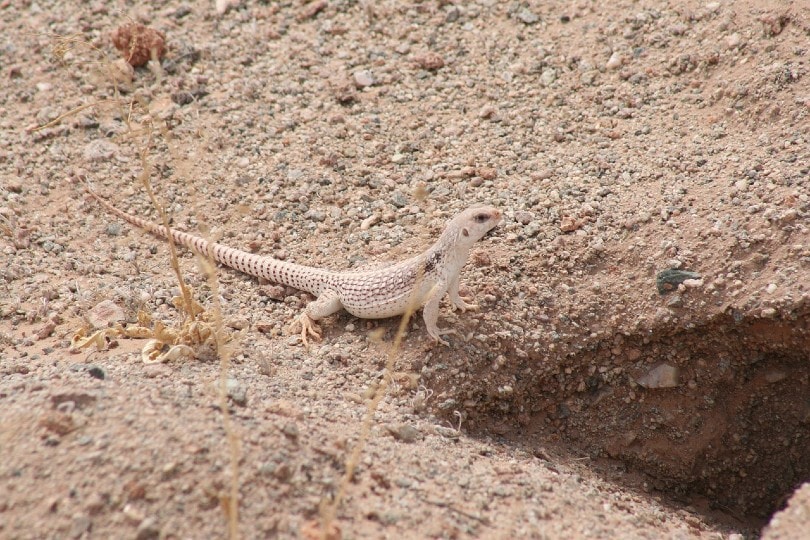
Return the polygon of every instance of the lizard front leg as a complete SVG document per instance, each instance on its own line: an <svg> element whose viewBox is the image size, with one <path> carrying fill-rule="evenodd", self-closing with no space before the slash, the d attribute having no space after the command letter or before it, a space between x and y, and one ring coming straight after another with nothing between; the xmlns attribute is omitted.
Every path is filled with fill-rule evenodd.
<svg viewBox="0 0 810 540"><path fill-rule="evenodd" d="M340 311L343 307L337 292L328 288L320 294L316 299L308 304L303 312L293 324L293 326L301 324L301 338L305 347L308 347L308 334L317 340L321 340L321 334L316 322L321 319Z"/></svg>
<svg viewBox="0 0 810 540"><path fill-rule="evenodd" d="M457 274L449 281L448 292L454 310L458 309L463 313L468 310L473 311L479 309L479 304L467 304L463 298L459 295L460 277L460 273Z"/></svg>
<svg viewBox="0 0 810 540"><path fill-rule="evenodd" d="M447 290L447 284L440 280L432 289L428 295L428 299L423 308L423 317L428 334L437 342L449 346L449 342L441 337L443 334L457 333L452 329L441 330L437 326L439 308L441 300Z"/></svg>

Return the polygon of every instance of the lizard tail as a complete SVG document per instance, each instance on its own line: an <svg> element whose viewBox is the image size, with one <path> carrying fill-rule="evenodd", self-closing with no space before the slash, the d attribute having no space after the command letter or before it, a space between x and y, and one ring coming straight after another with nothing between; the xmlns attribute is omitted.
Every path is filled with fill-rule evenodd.
<svg viewBox="0 0 810 540"><path fill-rule="evenodd" d="M330 272L254 254L228 247L182 231L165 227L127 213L117 208L93 191L88 182L85 190L109 212L136 227L149 232L162 239L168 239L170 235L175 243L227 266L250 275L286 285L318 295L321 291L321 285L329 281Z"/></svg>

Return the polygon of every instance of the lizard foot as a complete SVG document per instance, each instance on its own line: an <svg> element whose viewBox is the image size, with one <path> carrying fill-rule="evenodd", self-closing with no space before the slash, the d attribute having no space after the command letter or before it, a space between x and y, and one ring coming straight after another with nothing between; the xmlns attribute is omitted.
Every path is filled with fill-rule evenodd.
<svg viewBox="0 0 810 540"><path fill-rule="evenodd" d="M310 335L318 342L322 337L319 328L313 319L305 312L292 324L293 328L294 328L300 324L301 328L301 338L304 346L308 347L309 344L308 339L308 335Z"/></svg>
<svg viewBox="0 0 810 540"><path fill-rule="evenodd" d="M449 334L453 334L458 335L458 332L454 329L447 329L443 330L435 329L432 331L428 331L431 337L437 344L441 344L445 346L450 347L450 342L440 336Z"/></svg>
<svg viewBox="0 0 810 540"><path fill-rule="evenodd" d="M453 302L452 306L454 311L459 309L463 314L467 311L474 311L478 310L480 306L477 304L467 304L463 298L459 298L457 302Z"/></svg>

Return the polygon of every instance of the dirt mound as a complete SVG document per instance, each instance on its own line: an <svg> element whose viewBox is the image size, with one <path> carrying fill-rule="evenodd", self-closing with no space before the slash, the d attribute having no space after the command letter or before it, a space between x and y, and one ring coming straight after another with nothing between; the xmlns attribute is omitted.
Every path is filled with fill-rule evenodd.
<svg viewBox="0 0 810 540"><path fill-rule="evenodd" d="M613 339L593 342L563 360L530 356L518 365L500 368L500 376L514 368L518 374L508 389L488 376L494 366L487 364L472 369L472 381L443 395L479 396L488 393L470 413L466 423L480 433L496 432L520 447L544 446L550 435L589 454L595 461L603 457L619 461L629 470L646 473L650 486L690 505L708 501L708 508L720 509L744 521L755 518L760 524L784 504L797 486L810 476L810 372L807 353L810 348L810 304L805 302L771 318L749 317L734 311L685 328L660 327L632 335L617 334ZM539 375L529 367L541 362L564 366L563 372Z"/></svg>

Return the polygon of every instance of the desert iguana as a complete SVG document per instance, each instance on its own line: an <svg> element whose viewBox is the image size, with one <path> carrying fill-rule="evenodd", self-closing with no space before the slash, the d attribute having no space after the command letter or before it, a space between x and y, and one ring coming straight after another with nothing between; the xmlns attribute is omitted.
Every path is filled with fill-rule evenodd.
<svg viewBox="0 0 810 540"><path fill-rule="evenodd" d="M438 342L448 344L441 336L454 330L440 330L437 326L440 301L447 291L454 309L463 311L477 309L478 305L466 303L459 295L459 277L473 244L484 236L501 221L501 212L494 207L482 206L467 209L450 220L438 240L425 252L396 264L377 269L367 270L332 271L292 263L235 249L174 229L168 230L176 243L241 272L311 293L317 298L308 304L298 320L301 325L301 339L306 346L308 334L319 340L321 336L315 322L342 309L357 317L372 319L385 318L403 314L412 306L416 309L423 307L423 317L429 335ZM88 186L87 191L108 211L135 226L162 238L167 239L166 228L119 210L94 192Z"/></svg>

